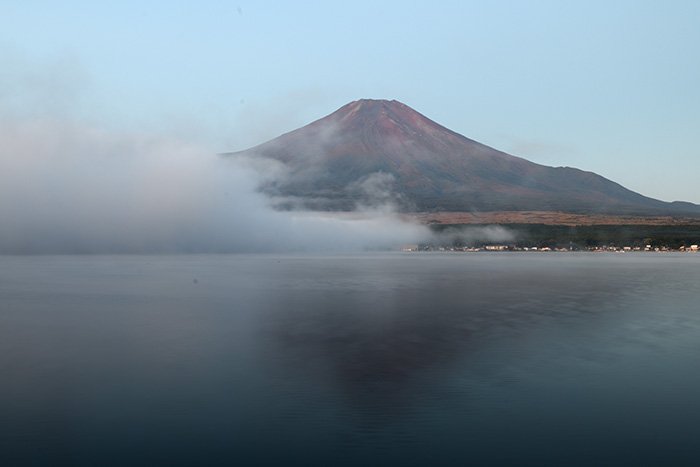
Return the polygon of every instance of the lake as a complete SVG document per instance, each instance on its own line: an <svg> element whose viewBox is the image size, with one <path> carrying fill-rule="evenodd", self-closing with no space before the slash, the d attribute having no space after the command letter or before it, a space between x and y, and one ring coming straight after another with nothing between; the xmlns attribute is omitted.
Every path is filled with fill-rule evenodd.
<svg viewBox="0 0 700 467"><path fill-rule="evenodd" d="M698 465L700 447L700 254L478 253L371 253L356 255L14 256L0 256L0 465L144 466L148 465Z"/></svg>

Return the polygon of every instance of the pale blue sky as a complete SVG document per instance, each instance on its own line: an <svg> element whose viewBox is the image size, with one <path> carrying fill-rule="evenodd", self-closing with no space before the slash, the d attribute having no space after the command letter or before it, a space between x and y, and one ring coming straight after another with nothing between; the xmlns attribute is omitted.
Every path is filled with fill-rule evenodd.
<svg viewBox="0 0 700 467"><path fill-rule="evenodd" d="M32 110L100 121L119 128L168 131L205 141L218 150L242 149L314 120L359 97L398 99L457 132L500 149L548 165L567 165L595 171L632 189L665 200L682 199L700 203L700 185L697 181L700 135L700 1L621 1L609 2L514 1L488 2L374 2L118 1L0 1L0 99L31 114Z"/></svg>

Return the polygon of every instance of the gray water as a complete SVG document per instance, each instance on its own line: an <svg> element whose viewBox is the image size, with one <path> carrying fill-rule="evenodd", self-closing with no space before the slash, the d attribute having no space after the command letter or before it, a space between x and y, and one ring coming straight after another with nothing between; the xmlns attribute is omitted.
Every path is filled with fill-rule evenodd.
<svg viewBox="0 0 700 467"><path fill-rule="evenodd" d="M696 465L700 464L700 254L399 254L345 256L110 256L0 257L0 465L136 466L141 465Z"/></svg>

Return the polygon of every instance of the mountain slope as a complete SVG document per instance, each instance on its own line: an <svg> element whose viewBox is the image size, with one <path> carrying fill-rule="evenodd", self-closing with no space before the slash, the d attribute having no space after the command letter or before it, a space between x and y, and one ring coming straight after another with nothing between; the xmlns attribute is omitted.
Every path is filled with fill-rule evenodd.
<svg viewBox="0 0 700 467"><path fill-rule="evenodd" d="M365 99L349 103L326 117L253 148L230 155L270 158L283 162L288 169L287 176L264 187L265 191L291 204L296 202L313 209L334 210L350 210L358 204L393 199L405 210L428 211L562 211L566 212L652 215L667 214L700 214L700 206L689 203L667 203L640 195L594 173L572 168L543 166L502 152L467 138L440 125L400 102Z"/></svg>

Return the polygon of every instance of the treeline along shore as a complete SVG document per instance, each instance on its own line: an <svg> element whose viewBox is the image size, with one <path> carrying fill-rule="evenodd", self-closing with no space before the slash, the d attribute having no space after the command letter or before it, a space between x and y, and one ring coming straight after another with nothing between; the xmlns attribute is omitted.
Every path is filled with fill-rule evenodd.
<svg viewBox="0 0 700 467"><path fill-rule="evenodd" d="M429 224L430 228L441 240L432 245L424 245L428 247L484 247L495 244L520 249L529 247L575 250L587 250L603 248L613 248L639 250L652 249L684 250L700 243L700 225L560 225L509 223L496 225L508 233L509 240L495 240L491 238L478 238L472 232L493 228L495 224Z"/></svg>

